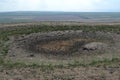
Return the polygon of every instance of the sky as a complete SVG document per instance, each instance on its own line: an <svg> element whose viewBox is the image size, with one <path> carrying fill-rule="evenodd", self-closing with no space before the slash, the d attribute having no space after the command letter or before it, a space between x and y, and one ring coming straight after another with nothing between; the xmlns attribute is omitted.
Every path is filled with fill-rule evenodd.
<svg viewBox="0 0 120 80"><path fill-rule="evenodd" d="M57 11L72 12L120 12L120 0L0 0L0 12L16 11Z"/></svg>

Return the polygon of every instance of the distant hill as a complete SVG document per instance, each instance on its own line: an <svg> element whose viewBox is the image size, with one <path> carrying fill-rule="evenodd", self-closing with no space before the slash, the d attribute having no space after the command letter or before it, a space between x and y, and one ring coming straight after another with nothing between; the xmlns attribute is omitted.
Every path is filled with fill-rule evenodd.
<svg viewBox="0 0 120 80"><path fill-rule="evenodd" d="M47 12L31 11L19 11L17 12L0 12L0 23L10 23L14 22L12 23L19 22L34 22L38 21L36 22L41 21L70 21L85 22L120 22L120 12Z"/></svg>

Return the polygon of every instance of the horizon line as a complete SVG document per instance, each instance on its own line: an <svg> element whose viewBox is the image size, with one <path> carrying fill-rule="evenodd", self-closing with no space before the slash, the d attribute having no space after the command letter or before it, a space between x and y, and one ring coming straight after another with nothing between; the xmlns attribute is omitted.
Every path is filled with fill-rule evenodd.
<svg viewBox="0 0 120 80"><path fill-rule="evenodd" d="M95 13L100 12L107 12L105 13L109 12L107 13L112 12L120 12L120 11L31 11L33 10L29 11L29 10L24 11L20 10L22 11L0 11L0 13L4 13L13 12L76 12L74 13L81 12L81 13L84 12L82 13L87 12L85 13L89 12L93 13L91 12L97 12Z"/></svg>

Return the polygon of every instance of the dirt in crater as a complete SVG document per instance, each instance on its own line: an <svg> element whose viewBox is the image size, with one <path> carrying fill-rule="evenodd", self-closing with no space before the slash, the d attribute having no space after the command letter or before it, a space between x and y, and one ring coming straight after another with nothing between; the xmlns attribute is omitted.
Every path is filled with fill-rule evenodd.
<svg viewBox="0 0 120 80"><path fill-rule="evenodd" d="M59 54L60 51L66 53L70 53L70 50L71 52L74 48L78 48L78 49L85 44L86 41L86 43L89 42L85 39L75 38L76 39L72 38L74 39L64 40L52 41L44 43L38 44L36 45L36 49L40 52L42 50L47 51L45 50L55 52Z"/></svg>

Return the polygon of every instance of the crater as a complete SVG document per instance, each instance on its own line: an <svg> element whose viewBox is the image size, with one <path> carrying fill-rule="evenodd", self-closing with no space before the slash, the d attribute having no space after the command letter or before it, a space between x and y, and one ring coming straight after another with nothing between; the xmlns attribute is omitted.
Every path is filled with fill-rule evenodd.
<svg viewBox="0 0 120 80"><path fill-rule="evenodd" d="M106 37L100 33L93 33L91 32L87 33L89 32L75 31L52 31L54 32L44 33L35 33L25 37L26 38L21 39L18 41L17 42L20 47L28 52L36 54L41 54L58 55L71 55L77 52L80 53L84 53L84 51L89 51L89 54L91 50L92 52L96 50L102 51L100 50L106 48L105 45L106 47L106 41L104 40L111 38L108 36ZM103 48L100 47L102 46ZM102 41L101 39L102 37Z"/></svg>
<svg viewBox="0 0 120 80"><path fill-rule="evenodd" d="M58 31L46 32L34 33L27 35L22 35L17 37L17 38L13 36L12 39L13 42L11 44L9 52L8 51L7 59L9 59L13 61L17 61L19 62L23 61L27 63L29 62L32 63L46 63L59 64L63 63L66 64L73 61L78 60L84 63L84 62L86 63L91 61L94 59L100 59L107 58L111 59L111 57L112 55L117 56L119 56L119 41L120 37L116 34L103 32L85 32L80 30L74 31L70 30L72 31Z"/></svg>

